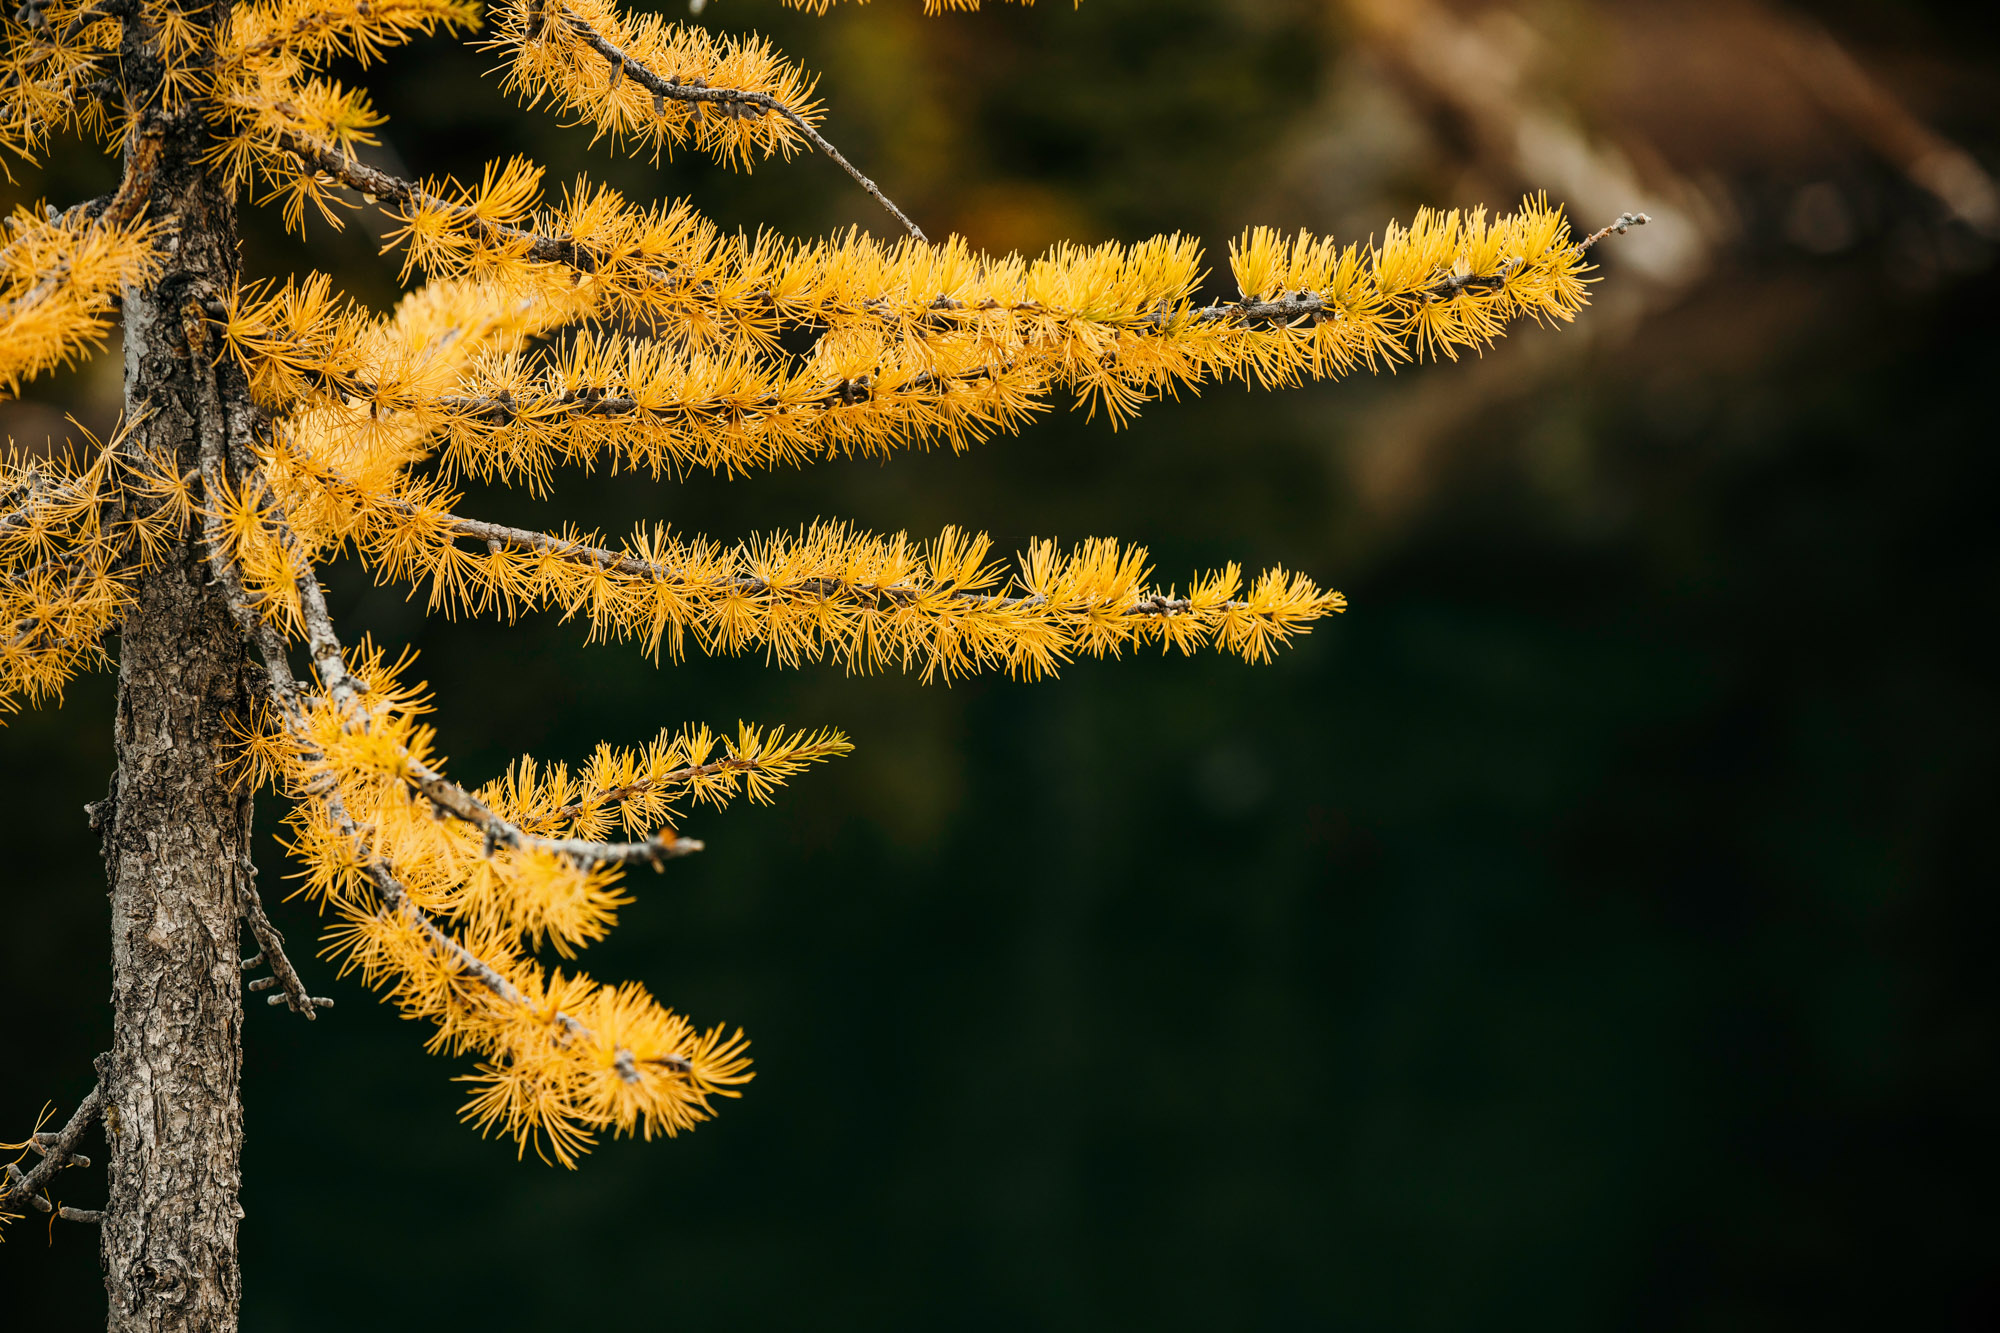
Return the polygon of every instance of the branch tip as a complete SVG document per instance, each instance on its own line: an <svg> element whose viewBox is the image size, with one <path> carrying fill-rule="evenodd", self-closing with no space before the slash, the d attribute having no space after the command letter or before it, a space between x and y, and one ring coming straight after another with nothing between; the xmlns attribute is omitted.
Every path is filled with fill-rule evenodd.
<svg viewBox="0 0 2000 1333"><path fill-rule="evenodd" d="M1576 245L1575 249L1579 254L1587 251L1611 234L1624 235L1630 228L1647 225L1652 220L1647 213L1628 211L1620 214L1617 218L1591 234Z"/></svg>

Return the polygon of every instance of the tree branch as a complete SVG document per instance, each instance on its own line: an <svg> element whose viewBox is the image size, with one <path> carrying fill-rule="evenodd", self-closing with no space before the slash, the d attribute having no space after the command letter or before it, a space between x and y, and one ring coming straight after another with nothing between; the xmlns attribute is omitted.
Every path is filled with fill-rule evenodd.
<svg viewBox="0 0 2000 1333"><path fill-rule="evenodd" d="M658 870L664 861L705 850L701 840L657 835L642 843L598 843L575 839L551 839L529 834L499 815L469 790L447 779L407 751L403 752L403 781L432 801L433 806L480 829L488 856L499 847L550 853L584 865L650 863ZM271 518L294 563L309 651L320 678L343 713L352 708L362 691L345 666L344 652L334 631L321 586L280 514Z"/></svg>
<svg viewBox="0 0 2000 1333"><path fill-rule="evenodd" d="M1250 300L1219 303L1191 311L1195 320L1235 320L1247 323L1260 321L1273 325L1286 325L1304 318L1342 318L1340 310L1317 292L1299 290L1268 301ZM1510 260L1498 272L1488 275L1452 274L1431 283L1417 294L1428 300L1444 300L1463 294L1498 290L1515 270L1518 262ZM1627 212L1570 247L1578 254L1585 253L1612 233L1622 235L1632 227L1646 225L1651 219L1647 214Z"/></svg>
<svg viewBox="0 0 2000 1333"><path fill-rule="evenodd" d="M525 1008L533 1007L509 980L454 939L414 903L389 866L376 856L336 789L322 795L331 822L356 850L358 862L385 913L399 913L445 958L501 1000ZM209 564L240 626L262 660L273 705L295 733L304 732L305 711L300 686L293 675L281 636L256 613L235 563L229 556L219 512L212 502L203 517ZM315 609L308 614L310 640L322 682L349 704L359 695L325 609L323 593L308 564L298 578L301 593ZM693 838L643 844L593 844L567 840L533 839L513 830L527 844L555 844L563 848L589 849L587 855L622 864L637 860L659 861L703 849ZM204 435L201 464L204 486L210 496L222 495L225 468L224 445L217 432ZM557 1010L550 1019L572 1039L591 1041L595 1034L570 1015ZM637 1084L641 1077L630 1052L620 1049L617 1068L625 1082ZM680 1075L692 1072L691 1063L679 1057L666 1057L654 1063ZM456 794L482 811L486 807L461 789L433 775L443 794ZM286 536L281 516L273 516Z"/></svg>
<svg viewBox="0 0 2000 1333"><path fill-rule="evenodd" d="M623 74L653 93L657 99L722 105L725 109L742 115L741 109L752 107L783 117L877 201L918 241L928 241L924 233L873 181L850 162L830 141L793 109L769 94L739 89L716 88L679 83L659 75L598 32L587 20L565 6L560 13L568 27L608 63L614 82Z"/></svg>
<svg viewBox="0 0 2000 1333"><path fill-rule="evenodd" d="M515 528L451 514L447 517L456 535L554 555L583 566L622 573L651 582L672 582L681 576L674 570L627 554L538 531ZM753 594L841 597L908 603L921 597L941 595L960 605L979 608L1047 605L1048 598L1038 594L986 594L895 585L879 588L857 586L831 576L782 587L748 574L729 581L728 586ZM1181 615L1193 609L1190 600L1151 594L1121 613L1140 617ZM1231 600L1218 609L1242 609L1248 604Z"/></svg>
<svg viewBox="0 0 2000 1333"><path fill-rule="evenodd" d="M25 1199L40 1211L50 1212L53 1206L40 1192L58 1172L72 1164L89 1166L89 1159L75 1152L77 1142L103 1109L102 1084L90 1091L61 1130L53 1134L33 1133L27 1143L43 1159L26 1173L10 1162L0 1173L0 1212L17 1200Z"/></svg>
<svg viewBox="0 0 2000 1333"><path fill-rule="evenodd" d="M509 822L472 793L404 751L402 779L439 809L481 829L487 856L500 847L553 854L583 865L653 865L702 851L706 846L698 839L659 836L639 843L607 843L538 837ZM212 374L198 377L200 394L214 401L214 415L204 414L201 473L208 501L202 521L212 567L241 629L267 660L287 661L282 638L258 615L234 561L227 558L219 501L225 493L226 455L219 400ZM363 690L347 669L342 647L333 628L324 593L311 565L260 475L246 480L261 494L264 513L292 563L310 655L322 683L343 715L351 711ZM191 301L183 315L190 347L206 355L204 311L200 301ZM292 986L309 1008L312 1001L294 975L287 983L285 1001L294 1003ZM275 960L283 957L280 938L275 946L257 931L264 952ZM303 719L295 687L289 691L293 720Z"/></svg>
<svg viewBox="0 0 2000 1333"><path fill-rule="evenodd" d="M650 582L667 583L682 577L677 570L629 554L548 533L468 518L446 511L441 514L456 536L546 554L595 570L620 573ZM905 604L926 596L942 596L967 608L1034 607L1049 604L1042 594L988 594L949 589L924 589L902 584L877 587L856 585L832 576L780 587L749 574L727 581L727 586L755 595L826 597L846 596L873 601L882 600ZM1191 599L1150 594L1120 614L1143 617L1182 615L1193 610ZM318 482L359 495L359 488L329 468L312 466ZM394 497L379 502L405 516L418 514L418 507ZM1239 600L1220 603L1219 610L1242 610L1249 604ZM460 816L478 823L476 816Z"/></svg>
<svg viewBox="0 0 2000 1333"><path fill-rule="evenodd" d="M584 273L600 272L605 257L573 241L489 221L463 206L453 204L408 181L364 164L350 155L292 134L280 135L281 145L305 162L377 201L385 200L443 210L490 243L524 245L527 259L563 264ZM1284 327L1305 319L1336 320L1344 317L1338 305L1319 292L1301 290L1266 300L1244 299L1194 307L1161 307L1135 321L1134 332L1162 332L1186 320ZM1517 267L1512 260L1494 274L1450 273L1409 294L1426 302L1500 290ZM614 416L637 410L637 402L627 395L570 391L553 405L575 416ZM779 105L766 94L676 84L658 79L641 65L629 64L636 80L652 79L697 101ZM474 395L444 397L440 405L506 421L513 420L523 409L508 396ZM874 392L869 376L830 385L816 406L867 402ZM1648 214L1627 212L1571 246L1575 253L1584 254L1609 236L1649 223ZM993 377L993 367L979 367L951 376L917 375L907 386L918 390ZM1015 313L1052 313L1035 301L1010 305L988 300L975 308L981 312L999 309ZM936 322L965 307L941 296L927 305L922 318ZM669 290L681 287L681 279L649 268L648 274ZM887 319L892 303L870 298L859 306L880 305ZM599 36L603 50L622 57L617 47ZM352 389L365 396L370 386L356 382ZM913 236L925 239L913 226Z"/></svg>
<svg viewBox="0 0 2000 1333"><path fill-rule="evenodd" d="M1574 247L1578 253L1586 252L1611 234L1624 235L1629 228L1648 224L1651 220L1650 216L1642 212L1624 212L1611 222L1591 234Z"/></svg>
<svg viewBox="0 0 2000 1333"><path fill-rule="evenodd" d="M51 207L46 219L51 226L66 227L73 222L114 228L127 226L136 220L148 200L165 136L157 125L149 125L139 136L118 189L114 193L88 199L58 212ZM0 307L0 320L11 318L17 311L29 308L47 296L68 276L67 266L59 266L49 271L32 290Z"/></svg>
<svg viewBox="0 0 2000 1333"><path fill-rule="evenodd" d="M242 896L242 915L258 944L259 953L241 964L246 972L260 963L268 963L272 975L250 982L248 989L254 992L279 988L280 993L269 996L268 1004L282 1004L309 1020L316 1018L316 1009L334 1007L332 998L310 996L285 951L283 937L267 915L254 882L255 867L246 861L243 865Z"/></svg>
<svg viewBox="0 0 2000 1333"><path fill-rule="evenodd" d="M371 202L379 204L385 201L437 210L449 214L488 243L498 245L525 244L525 258L539 262L558 263L587 272L596 272L600 264L597 253L570 240L544 235L479 217L473 209L452 203L424 189L418 183L398 177L360 161L349 153L314 141L297 132L281 132L276 135L277 145L312 169L320 171L359 192Z"/></svg>

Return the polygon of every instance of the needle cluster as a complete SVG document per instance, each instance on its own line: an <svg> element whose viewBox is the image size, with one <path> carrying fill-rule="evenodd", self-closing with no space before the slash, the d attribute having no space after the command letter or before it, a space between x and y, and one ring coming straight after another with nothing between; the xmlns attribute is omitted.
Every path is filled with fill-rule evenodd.
<svg viewBox="0 0 2000 1333"><path fill-rule="evenodd" d="M86 206L61 214L20 209L0 222L0 399L15 396L23 382L73 361L103 344L121 287L146 281L156 269L149 227L142 221L124 222L100 218L99 211Z"/></svg>
<svg viewBox="0 0 2000 1333"><path fill-rule="evenodd" d="M52 135L68 131L107 134L115 116L103 94L111 89L103 82L119 42L120 26L102 7L82 0L50 0L46 4L23 5L6 18L0 11L0 172L6 172L8 154L32 160L47 147Z"/></svg>
<svg viewBox="0 0 2000 1333"><path fill-rule="evenodd" d="M119 438L110 444L38 458L0 461L0 714L13 710L23 698L31 703L60 698L63 685L79 668L105 661L103 639L129 603L131 580L185 531L197 500L188 477L176 477L165 461L148 458Z"/></svg>
<svg viewBox="0 0 2000 1333"><path fill-rule="evenodd" d="M747 172L760 158L789 157L808 144L804 132L819 124L820 108L812 99L814 79L776 53L761 37L714 36L704 29L650 15L631 17L601 0L538 0L500 9L493 36L484 45L506 57L502 86L531 108L545 101L617 142L649 149L655 158L687 146ZM627 74L642 68L655 76L645 81Z"/></svg>

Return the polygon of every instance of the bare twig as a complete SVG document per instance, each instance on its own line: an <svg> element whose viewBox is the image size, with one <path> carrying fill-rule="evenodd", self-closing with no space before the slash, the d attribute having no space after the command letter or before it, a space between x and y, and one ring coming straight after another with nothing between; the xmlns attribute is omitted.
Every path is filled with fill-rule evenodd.
<svg viewBox="0 0 2000 1333"><path fill-rule="evenodd" d="M88 1165L88 1160L75 1152L77 1142L103 1109L102 1084L90 1090L61 1131L51 1135L33 1135L30 1141L42 1160L26 1173L10 1162L0 1174L0 1212L23 1198L42 1212L49 1212L53 1206L40 1193L59 1171L73 1164Z"/></svg>
<svg viewBox="0 0 2000 1333"><path fill-rule="evenodd" d="M36 1132L26 1145L39 1156L46 1156L56 1144L60 1136L57 1131ZM92 1165L91 1158L81 1153L71 1152L70 1157L70 1164L87 1169Z"/></svg>
<svg viewBox="0 0 2000 1333"><path fill-rule="evenodd" d="M243 864L242 897L242 914L259 946L259 953L252 958L243 960L242 969L247 971L268 960L272 975L250 983L249 990L258 991L280 988L280 993L268 997L270 1005L282 1004L309 1020L316 1018L316 1009L334 1007L332 998L310 996L285 951L283 937L267 915L254 881L255 869L246 860Z"/></svg>
<svg viewBox="0 0 2000 1333"><path fill-rule="evenodd" d="M1578 253L1586 252L1611 234L1623 235L1629 228L1648 224L1652 219L1648 214L1641 212L1625 212L1603 227L1592 233L1574 246Z"/></svg>

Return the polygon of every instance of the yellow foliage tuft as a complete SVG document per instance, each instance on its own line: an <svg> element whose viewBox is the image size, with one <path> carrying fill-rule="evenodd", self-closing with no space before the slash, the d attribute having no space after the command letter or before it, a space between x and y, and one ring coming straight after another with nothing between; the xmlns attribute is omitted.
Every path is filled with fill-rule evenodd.
<svg viewBox="0 0 2000 1333"><path fill-rule="evenodd" d="M158 269L149 227L142 222L120 225L99 221L83 210L66 216L20 208L0 223L0 398L11 397L25 380L72 361L103 343L121 286L144 282Z"/></svg>
<svg viewBox="0 0 2000 1333"><path fill-rule="evenodd" d="M32 22L26 6L0 12L0 154L11 153L32 160L45 149L52 134L75 130L103 135L111 125L103 102L81 94L84 86L99 74L99 61L117 48L121 27L115 18L95 12L95 0L50 0ZM0 173L7 174L4 156L0 156Z"/></svg>
<svg viewBox="0 0 2000 1333"><path fill-rule="evenodd" d="M0 458L0 628L0 714L14 709L17 695L31 702L60 698L62 686L78 668L106 660L100 642L130 601L130 581L186 532L195 502L188 483L165 462L141 455L120 433L107 446L90 439L88 451L63 451L50 458L18 454L11 442Z"/></svg>
<svg viewBox="0 0 2000 1333"><path fill-rule="evenodd" d="M746 171L760 158L789 157L807 142L794 122L762 105L739 100L690 100L660 96L623 75L628 58L697 97L726 90L770 99L812 126L820 119L811 78L783 59L760 37L717 36L695 25L672 23L652 14L630 19L606 0L517 0L499 11L497 34L484 45L507 56L503 86L531 108L544 100L617 142L649 147L655 158L687 146Z"/></svg>

